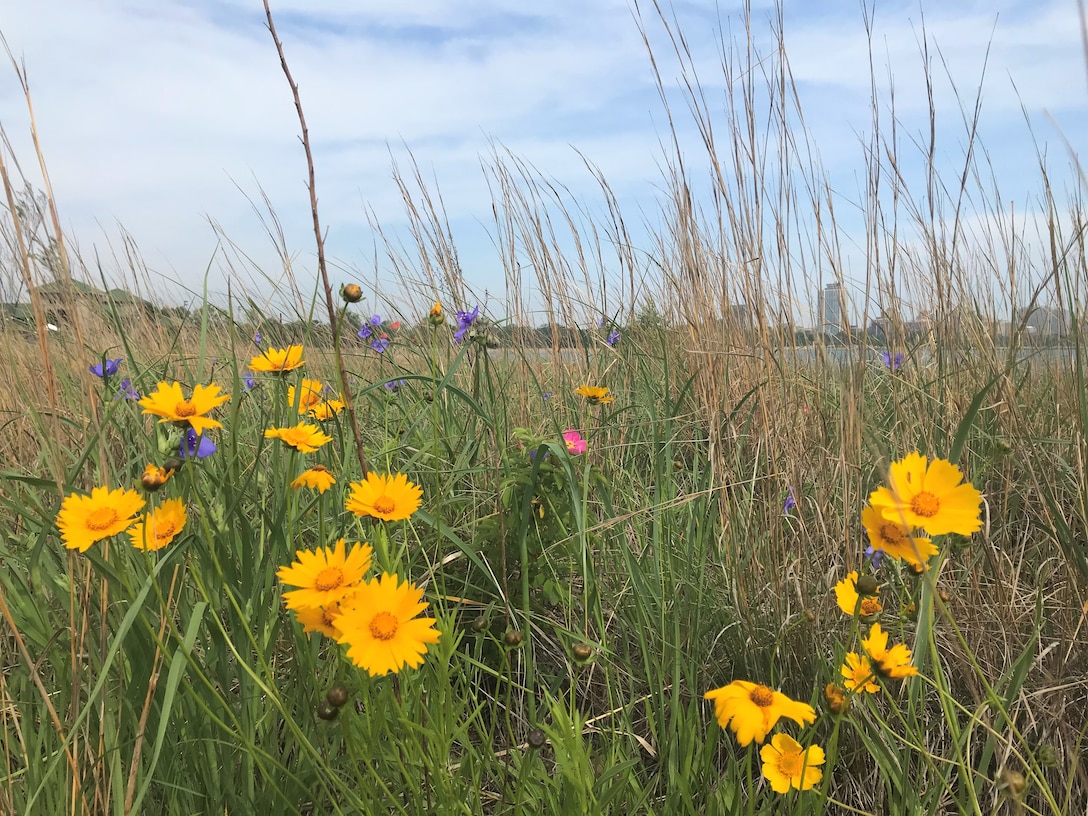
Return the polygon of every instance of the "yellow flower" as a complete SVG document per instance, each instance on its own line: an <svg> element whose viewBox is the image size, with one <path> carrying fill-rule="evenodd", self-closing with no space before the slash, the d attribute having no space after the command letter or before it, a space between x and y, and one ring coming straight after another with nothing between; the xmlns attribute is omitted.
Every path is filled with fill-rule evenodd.
<svg viewBox="0 0 1088 816"><path fill-rule="evenodd" d="M346 509L358 516L369 516L388 521L407 519L421 506L422 489L408 480L405 474L383 475L369 472L364 481L350 483L351 493L346 502Z"/></svg>
<svg viewBox="0 0 1088 816"><path fill-rule="evenodd" d="M428 315L430 323L434 326L440 326L444 321L444 316L442 307L440 302L436 300Z"/></svg>
<svg viewBox="0 0 1088 816"><path fill-rule="evenodd" d="M325 387L319 380L303 379L296 398L296 389L293 385L288 387L287 393L288 403L291 408L297 408L299 415L308 415L319 420L324 421L343 410L345 404L339 399L329 399L324 396Z"/></svg>
<svg viewBox="0 0 1088 816"><path fill-rule="evenodd" d="M834 589L838 606L846 614L852 617L856 610L862 618L870 618L880 613L883 608L878 599L870 596L859 596L857 589L858 571L851 571L844 579L836 584Z"/></svg>
<svg viewBox="0 0 1088 816"><path fill-rule="evenodd" d="M161 488L172 476L175 472L174 469L167 469L149 462L146 466L140 480L143 488L149 492L154 492Z"/></svg>
<svg viewBox="0 0 1088 816"><path fill-rule="evenodd" d="M899 521L886 519L880 511L870 505L865 507L862 513L861 520L873 549L877 551L883 551L893 558L903 560L915 565L921 565L939 551L929 538L911 534L910 529L903 526Z"/></svg>
<svg viewBox="0 0 1088 816"><path fill-rule="evenodd" d="M847 689L857 692L864 692L875 693L879 691L879 687L875 682L875 675L873 667L867 657L851 652L846 655L844 664L839 671L844 680L844 685Z"/></svg>
<svg viewBox="0 0 1088 816"><path fill-rule="evenodd" d="M139 403L144 409L143 413L161 417L160 422L173 422L183 426L191 426L199 436L205 428L217 428L222 427L221 423L206 416L212 410L230 399L230 395L219 393L220 387L213 384L208 386L196 385L189 400L184 397L180 383L176 382L170 385L164 382L159 382L155 391L141 399Z"/></svg>
<svg viewBox="0 0 1088 816"><path fill-rule="evenodd" d="M306 362L302 359L303 345L291 345L284 349L269 348L260 355L253 357L250 362L250 369L255 372L282 374L301 367Z"/></svg>
<svg viewBox="0 0 1088 816"><path fill-rule="evenodd" d="M399 672L405 665L416 669L422 664L427 645L439 643L440 632L434 628L435 619L415 617L427 609L428 604L422 600L423 591L408 582L398 583L397 575L383 574L380 578L369 581L343 603L335 624L342 632L337 642L348 645L347 656L356 665L366 670L372 677L392 672Z"/></svg>
<svg viewBox="0 0 1088 816"><path fill-rule="evenodd" d="M324 465L317 464L306 470L290 483L290 486L297 490L304 486L316 489L321 493L325 492L335 483L335 479Z"/></svg>
<svg viewBox="0 0 1088 816"><path fill-rule="evenodd" d="M574 393L585 398L592 404L605 404L613 402L613 398L608 395L609 388L603 387L594 387L587 385L582 385L574 389Z"/></svg>
<svg viewBox="0 0 1088 816"><path fill-rule="evenodd" d="M133 524L133 516L144 507L145 501L136 491L120 488L111 491L106 487L95 487L89 496L71 494L64 499L56 521L66 547L84 552L95 543L123 532Z"/></svg>
<svg viewBox="0 0 1088 816"><path fill-rule="evenodd" d="M847 697L845 689L833 683L828 683L825 688L825 700L830 711L836 715L844 715L849 709L850 705L850 701Z"/></svg>
<svg viewBox="0 0 1088 816"><path fill-rule="evenodd" d="M149 551L156 551L170 544L185 526L187 519L185 505L182 499L168 499L128 530L132 545L137 548Z"/></svg>
<svg viewBox="0 0 1088 816"><path fill-rule="evenodd" d="M822 779L822 772L817 766L825 763L825 755L821 746L811 745L806 749L787 734L776 734L769 745L765 745L760 752L763 774L775 792L785 794L792 788L804 791L810 789Z"/></svg>
<svg viewBox="0 0 1088 816"><path fill-rule="evenodd" d="M979 530L982 522L979 516L981 495L970 482L963 482L964 477L958 467L943 459L936 459L927 465L927 458L915 451L889 467L889 487L880 487L870 495L870 503L878 509L886 520L897 522L904 527L921 527L930 535L953 533L969 535Z"/></svg>
<svg viewBox="0 0 1088 816"><path fill-rule="evenodd" d="M328 607L340 601L357 588L371 564L372 548L367 544L358 545L345 552L345 539L339 539L333 548L320 548L315 551L300 550L296 552L296 561L289 566L280 567L276 575L282 583L300 588L283 594L287 609L295 610L309 607L314 608Z"/></svg>
<svg viewBox="0 0 1088 816"><path fill-rule="evenodd" d="M782 693L762 685L736 679L729 685L706 693L704 698L714 700L716 716L721 727L731 727L739 745L746 746L754 740L761 743L780 718L785 717L792 719L800 725L815 721L815 710L807 704L794 701Z"/></svg>
<svg viewBox="0 0 1088 816"><path fill-rule="evenodd" d="M275 428L267 429L264 433L265 438L275 438L279 439L289 446L303 453L312 453L332 439L332 437L325 434L315 425L300 423L296 426L288 428Z"/></svg>
<svg viewBox="0 0 1088 816"><path fill-rule="evenodd" d="M912 658L911 652L904 644L897 644L891 648L887 648L888 634L882 631L880 626L878 622L872 626L868 638L862 641L862 645L872 661L872 667L875 674L880 677L888 679L901 679L919 674L917 668L909 664Z"/></svg>
<svg viewBox="0 0 1088 816"><path fill-rule="evenodd" d="M302 626L305 633L309 634L318 632L336 641L342 634L336 623L336 619L341 613L341 606L338 602L324 607L302 607L294 610L296 619Z"/></svg>

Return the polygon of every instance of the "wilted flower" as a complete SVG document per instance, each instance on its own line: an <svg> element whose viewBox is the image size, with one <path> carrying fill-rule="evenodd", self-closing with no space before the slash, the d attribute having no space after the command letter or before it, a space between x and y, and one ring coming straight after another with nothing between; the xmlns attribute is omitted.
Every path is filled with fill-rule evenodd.
<svg viewBox="0 0 1088 816"><path fill-rule="evenodd" d="M125 378L121 380L118 393L114 397L115 400L122 398L132 400L138 400L142 397L134 388L129 378Z"/></svg>
<svg viewBox="0 0 1088 816"><path fill-rule="evenodd" d="M97 376L101 378L108 376L113 376L118 373L120 365L124 358L118 358L114 359L106 359L102 362L89 366L89 371Z"/></svg>
<svg viewBox="0 0 1088 816"><path fill-rule="evenodd" d="M141 477L141 484L145 490L152 492L156 491L164 485L174 473L174 469L156 466L154 463L148 463Z"/></svg>
<svg viewBox="0 0 1088 816"><path fill-rule="evenodd" d="M429 322L434 326L439 326L444 323L445 319L442 307L440 302L436 300L429 312L428 315Z"/></svg>
<svg viewBox="0 0 1088 816"><path fill-rule="evenodd" d="M454 341L458 343L462 342L467 332L479 315L479 306L476 306L473 311L469 312L458 310L457 314L458 324L458 328L454 334Z"/></svg>

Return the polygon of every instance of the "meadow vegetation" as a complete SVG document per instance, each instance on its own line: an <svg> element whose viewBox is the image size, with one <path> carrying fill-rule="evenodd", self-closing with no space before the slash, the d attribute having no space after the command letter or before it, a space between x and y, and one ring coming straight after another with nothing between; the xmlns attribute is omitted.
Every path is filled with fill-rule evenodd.
<svg viewBox="0 0 1088 816"><path fill-rule="evenodd" d="M1077 814L1088 801L1088 545L1088 347L1082 335L1087 268L1080 186L1059 200L1041 156L1037 210L1048 214L1041 242L1010 218L968 228L967 213L1000 213L1001 200L975 135L976 101L964 101L963 170L950 179L899 170L938 149L895 134L892 100L874 98L872 131L861 146L868 175L853 201L861 227L841 225L793 93L785 49L762 55L742 37L721 60L724 107L703 93L681 33L660 14L641 20L655 69L681 76L688 108L706 142L701 162L665 147L666 191L648 246L636 247L608 180L597 173L603 207L591 219L560 185L508 153L492 156L496 246L507 274L506 303L481 309L460 264L437 191L398 170L415 248L389 238L382 264L400 301L359 303L360 290L326 291L284 251L283 266L229 301L173 314L48 331L43 310L29 327L4 323L0 372L0 812L24 814L234 813ZM25 285L96 276L66 245L50 194L38 200L32 231L15 195L23 182L6 160L8 271ZM843 277L841 247L850 240L865 252L865 315L883 328L798 347L798 290ZM1027 341L1030 309L1046 305L1066 316L1059 352ZM154 290L135 252L126 252L131 290ZM925 331L910 330L904 304L930 304ZM551 348L526 331L545 316Z"/></svg>

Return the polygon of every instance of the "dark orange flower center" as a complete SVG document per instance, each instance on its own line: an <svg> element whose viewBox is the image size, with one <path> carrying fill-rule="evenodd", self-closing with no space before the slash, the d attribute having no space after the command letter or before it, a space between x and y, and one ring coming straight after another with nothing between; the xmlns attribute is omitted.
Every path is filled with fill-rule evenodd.
<svg viewBox="0 0 1088 816"><path fill-rule="evenodd" d="M396 503L389 497L384 495L375 500L373 505L375 512L383 514L391 514L396 508Z"/></svg>
<svg viewBox="0 0 1088 816"><path fill-rule="evenodd" d="M772 689L762 685L758 685L749 692L749 699L756 705L764 708L769 707L774 703L774 693Z"/></svg>
<svg viewBox="0 0 1088 816"><path fill-rule="evenodd" d="M882 606L876 598L866 597L862 599L860 610L861 617L869 617L875 615L881 611L882 611Z"/></svg>
<svg viewBox="0 0 1088 816"><path fill-rule="evenodd" d="M117 522L119 516L116 510L111 507L104 507L96 510L89 514L86 520L86 526L90 529L96 531L102 531L107 529Z"/></svg>
<svg viewBox="0 0 1088 816"><path fill-rule="evenodd" d="M914 513L925 518L930 518L936 515L940 509L940 501L934 494L924 491L914 496L911 501L911 508Z"/></svg>
<svg viewBox="0 0 1088 816"><path fill-rule="evenodd" d="M902 529L899 525L885 521L879 528L879 535L882 542L886 545L894 547L900 545L904 542L904 535Z"/></svg>
<svg viewBox="0 0 1088 816"><path fill-rule="evenodd" d="M184 418L190 417L198 413L197 409L193 402L188 400L184 400L176 404L174 412L176 416Z"/></svg>
<svg viewBox="0 0 1088 816"><path fill-rule="evenodd" d="M328 470L326 466L319 464L311 466L310 470L316 473L326 473Z"/></svg>
<svg viewBox="0 0 1088 816"><path fill-rule="evenodd" d="M337 588L343 585L344 579L344 573L340 567L330 566L317 573L314 580L314 589L321 591L329 591Z"/></svg>
<svg viewBox="0 0 1088 816"><path fill-rule="evenodd" d="M800 777L803 766L803 754L791 751L780 754L778 761L778 766L781 773L786 776L792 778Z"/></svg>
<svg viewBox="0 0 1088 816"><path fill-rule="evenodd" d="M154 531L154 535L157 540L167 539L171 537L176 533L177 529L175 521L171 519L157 522Z"/></svg>
<svg viewBox="0 0 1088 816"><path fill-rule="evenodd" d="M376 640L387 641L393 638L396 634L399 626L399 622L396 616L388 612L383 611L374 616L369 623L369 630L371 634Z"/></svg>
<svg viewBox="0 0 1088 816"><path fill-rule="evenodd" d="M311 407L317 404L321 401L321 397L319 393L315 391L310 390L305 392L300 399L300 405L304 407Z"/></svg>

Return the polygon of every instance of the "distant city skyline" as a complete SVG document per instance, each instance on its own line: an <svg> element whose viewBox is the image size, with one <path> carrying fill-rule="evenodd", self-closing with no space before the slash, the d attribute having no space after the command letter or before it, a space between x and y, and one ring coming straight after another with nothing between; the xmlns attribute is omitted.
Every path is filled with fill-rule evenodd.
<svg viewBox="0 0 1088 816"><path fill-rule="evenodd" d="M654 247L643 225L658 225L670 126L636 22L638 8L624 0L566 1L531 7L505 0L349 3L345 0L286 0L271 4L307 110L333 274L338 281L353 279L391 294L369 298L377 310L394 300L392 267L370 222L378 221L393 241L410 244L401 191L390 179L393 162L410 180L413 156L432 195L440 195L474 297L502 299L505 281L492 220L491 180L480 167L507 148L571 196L568 204L579 216L607 221L608 205L585 159L599 167L623 209L641 258ZM5 11L3 33L16 58L26 64L39 132L67 235L89 264L100 260L112 281L125 260L120 224L142 250L156 294L178 303L199 296L207 268L210 289L221 297L228 274L258 294L282 273L261 199L266 194L282 225L286 248L304 285L314 274L313 243L294 106L263 23L261 4L247 0L162 0L151 6L130 0L57 0L49 5L18 3ZM1016 217L1030 230L1039 218L1037 159L1025 112L1052 165L1056 190L1074 185L1064 140L1078 153L1086 145L1085 69L1076 4L1066 0L879 4L868 36L857 4L786 1L783 8L786 48L803 111L807 137L826 175L844 231L841 274L852 297L865 262L857 206L865 187L863 161L871 128L870 41L882 127L890 129L889 80L893 79L903 178L923 192L929 109L920 49L927 38L937 120L935 163L952 180L962 171L964 119L986 66L978 132L1001 189L998 211L962 214L972 225ZM743 39L738 2L682 4L673 11L692 51L692 66L677 64L660 23L642 9L689 174L708 179L702 135L686 113L684 79L696 74L726 131L720 43ZM30 181L40 187L21 94L10 70L0 82L0 120ZM812 311L812 282L829 277L818 252L795 285L797 317ZM753 33L763 53L773 53L772 6L756 2ZM212 222L239 248L224 255ZM692 191L697 208L710 201L709 185Z"/></svg>

